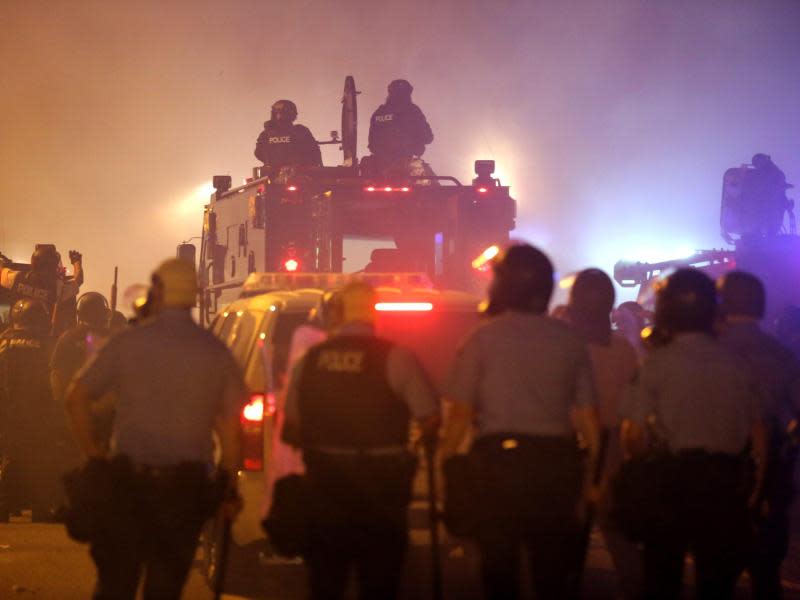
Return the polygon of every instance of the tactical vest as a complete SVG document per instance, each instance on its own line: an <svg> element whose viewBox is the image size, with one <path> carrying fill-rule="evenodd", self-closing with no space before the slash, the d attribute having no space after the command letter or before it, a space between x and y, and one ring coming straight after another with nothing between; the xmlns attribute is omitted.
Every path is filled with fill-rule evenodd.
<svg viewBox="0 0 800 600"><path fill-rule="evenodd" d="M340 448L372 448L384 446L403 445L407 444L410 412L403 400L396 395L389 385L387 374L387 358L393 346L389 341L369 336L337 336L311 349L305 357L299 388L299 407L303 446L309 448L328 446Z"/></svg>
<svg viewBox="0 0 800 600"><path fill-rule="evenodd" d="M23 298L31 298L42 301L51 314L57 299L57 280L54 276L51 280L33 271L26 271L18 274L11 289L12 294L14 294L16 300Z"/></svg>

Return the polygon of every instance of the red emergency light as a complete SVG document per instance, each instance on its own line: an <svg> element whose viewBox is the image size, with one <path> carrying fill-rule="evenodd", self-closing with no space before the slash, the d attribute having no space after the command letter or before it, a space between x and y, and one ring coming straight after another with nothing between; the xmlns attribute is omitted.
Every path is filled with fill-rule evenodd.
<svg viewBox="0 0 800 600"><path fill-rule="evenodd" d="M287 191L292 192L297 191L298 187L294 185L290 185L286 187L286 189Z"/></svg>
<svg viewBox="0 0 800 600"><path fill-rule="evenodd" d="M299 267L299 263L296 259L290 258L284 262L284 267L287 272L296 272Z"/></svg>
<svg viewBox="0 0 800 600"><path fill-rule="evenodd" d="M382 312L427 312L433 310L433 304L429 302L379 302L375 304L375 310Z"/></svg>
<svg viewBox="0 0 800 600"><path fill-rule="evenodd" d="M387 192L410 192L411 188L407 186L397 187L388 186L376 187L371 185L364 188L364 191L369 192L374 192L378 191Z"/></svg>
<svg viewBox="0 0 800 600"><path fill-rule="evenodd" d="M484 194L488 193L488 188L482 186L477 188L478 193Z"/></svg>
<svg viewBox="0 0 800 600"><path fill-rule="evenodd" d="M265 394L256 393L251 395L249 403L244 406L242 410L241 417L242 422L259 423L264 420L265 412Z"/></svg>

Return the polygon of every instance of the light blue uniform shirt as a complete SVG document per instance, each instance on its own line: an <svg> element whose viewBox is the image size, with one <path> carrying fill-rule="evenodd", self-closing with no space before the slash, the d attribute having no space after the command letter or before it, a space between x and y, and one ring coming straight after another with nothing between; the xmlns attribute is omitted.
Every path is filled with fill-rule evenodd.
<svg viewBox="0 0 800 600"><path fill-rule="evenodd" d="M144 323L113 336L93 360L76 376L96 398L113 391L117 398L113 440L115 454L126 454L136 463L157 466L173 465L185 461L210 462L212 458L212 430L217 416L237 416L247 398L247 393L240 371L227 347L210 332L195 324L187 310L166 309L150 322Z"/></svg>

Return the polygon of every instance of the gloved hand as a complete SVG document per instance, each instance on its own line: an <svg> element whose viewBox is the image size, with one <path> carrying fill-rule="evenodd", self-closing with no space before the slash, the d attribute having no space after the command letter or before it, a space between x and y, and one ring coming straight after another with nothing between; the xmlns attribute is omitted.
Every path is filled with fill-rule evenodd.
<svg viewBox="0 0 800 600"><path fill-rule="evenodd" d="M73 264L77 263L82 261L82 254L79 252L75 250L71 250L70 249L69 254L70 263Z"/></svg>

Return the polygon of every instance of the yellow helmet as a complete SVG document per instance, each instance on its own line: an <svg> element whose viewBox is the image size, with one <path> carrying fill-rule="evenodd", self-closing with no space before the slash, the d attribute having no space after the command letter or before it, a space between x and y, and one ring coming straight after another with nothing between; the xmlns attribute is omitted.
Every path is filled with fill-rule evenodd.
<svg viewBox="0 0 800 600"><path fill-rule="evenodd" d="M163 297L162 304L166 307L195 307L198 290L196 269L192 263L182 259L172 258L161 263L153 274L154 279L158 279L163 287Z"/></svg>
<svg viewBox="0 0 800 600"><path fill-rule="evenodd" d="M375 310L376 294L374 288L365 282L359 281L354 281L344 286L339 293L342 310L342 321L345 323L356 321L371 323L375 322Z"/></svg>

